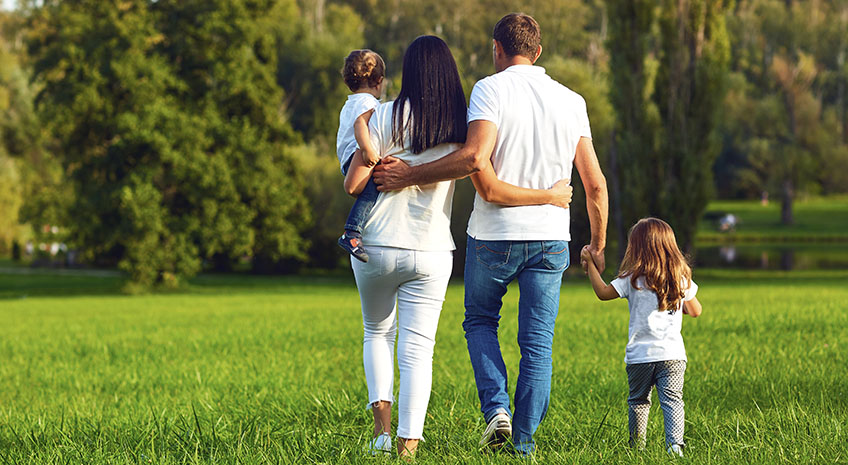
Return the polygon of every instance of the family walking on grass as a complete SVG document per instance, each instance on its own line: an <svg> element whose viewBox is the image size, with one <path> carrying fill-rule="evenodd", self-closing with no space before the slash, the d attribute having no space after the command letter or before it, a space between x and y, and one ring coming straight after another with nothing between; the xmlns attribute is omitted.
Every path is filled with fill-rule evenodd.
<svg viewBox="0 0 848 465"><path fill-rule="evenodd" d="M497 23L493 32L493 59L496 73L475 83L468 106L454 58L445 42L434 36L421 36L411 43L404 54L401 90L395 102L379 103L384 90L385 62L371 50L355 50L347 57L342 74L352 93L341 111L337 147L347 192L358 196L338 243L353 256L352 266L361 301L364 330L363 361L375 431L365 450L372 454L390 453L394 448L391 430L392 405L398 408L397 454L407 458L415 455L423 432L432 381L432 358L438 321L451 273L454 244L449 227L455 180L470 175L477 192L467 230L464 330L485 424L480 445L527 455L535 451L534 435L547 412L551 390L552 348L563 273L569 265L571 170L576 166L585 189L592 241L581 252L581 262L599 299L627 298L630 309L629 339L625 359L630 390L628 401L631 446L644 445L652 387L656 386L664 415L668 452L682 456L684 419L682 393L686 356L680 329L683 312L697 317L701 310L691 272L667 223L648 217L633 226L618 277L609 285L602 282L608 203L606 183L595 153L584 98L549 77L543 68L534 65L542 51L539 24L527 14L508 14ZM508 390L507 375L498 340L498 324L503 297L512 281L519 285L518 340L521 357L513 401ZM399 373L398 399L393 398L395 339Z"/></svg>

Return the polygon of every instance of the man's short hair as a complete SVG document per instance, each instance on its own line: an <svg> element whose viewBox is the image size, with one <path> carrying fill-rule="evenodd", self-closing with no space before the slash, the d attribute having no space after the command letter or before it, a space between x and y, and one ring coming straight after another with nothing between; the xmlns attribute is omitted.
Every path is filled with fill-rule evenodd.
<svg viewBox="0 0 848 465"><path fill-rule="evenodd" d="M541 42L541 34L539 25L535 19L528 15L521 13L512 13L501 18L494 28L493 34L493 38L500 43L507 56L515 56L520 55L530 59L534 59Z"/></svg>

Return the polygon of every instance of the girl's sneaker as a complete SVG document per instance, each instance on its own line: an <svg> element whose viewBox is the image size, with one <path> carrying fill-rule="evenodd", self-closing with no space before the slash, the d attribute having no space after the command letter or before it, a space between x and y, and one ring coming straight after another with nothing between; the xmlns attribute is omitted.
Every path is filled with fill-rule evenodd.
<svg viewBox="0 0 848 465"><path fill-rule="evenodd" d="M371 455L377 456L375 455L391 454L392 450L392 439L390 433L385 432L369 441L365 448L366 452Z"/></svg>

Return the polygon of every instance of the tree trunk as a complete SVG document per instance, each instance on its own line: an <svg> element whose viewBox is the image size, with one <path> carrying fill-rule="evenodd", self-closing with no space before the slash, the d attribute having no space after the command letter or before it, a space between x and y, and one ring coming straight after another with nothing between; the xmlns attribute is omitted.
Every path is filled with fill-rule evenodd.
<svg viewBox="0 0 848 465"><path fill-rule="evenodd" d="M609 154L610 172L610 177L612 186L612 198L613 222L617 235L617 255L619 260L623 259L626 248L627 238L626 227L623 222L621 199L621 190L618 165L616 135L616 131L614 128L611 134L611 141Z"/></svg>
<svg viewBox="0 0 848 465"><path fill-rule="evenodd" d="M316 0L315 3L313 31L319 34L323 33L324 19L325 0Z"/></svg>
<svg viewBox="0 0 848 465"><path fill-rule="evenodd" d="M784 250L781 254L781 270L787 271L791 271L794 267L795 259L794 254L794 250L790 249L788 250Z"/></svg>
<svg viewBox="0 0 848 465"><path fill-rule="evenodd" d="M793 199L794 193L793 184L790 179L785 179L782 185L782 195L781 218L781 223L784 225L790 225L794 224L793 205Z"/></svg>
<svg viewBox="0 0 848 465"><path fill-rule="evenodd" d="M846 53L846 48L848 41L844 33L840 38L840 46L837 58L837 110L842 126L842 143L848 143L848 111L846 111L845 90L847 77L844 68ZM848 25L848 5L841 11L841 23L844 30Z"/></svg>

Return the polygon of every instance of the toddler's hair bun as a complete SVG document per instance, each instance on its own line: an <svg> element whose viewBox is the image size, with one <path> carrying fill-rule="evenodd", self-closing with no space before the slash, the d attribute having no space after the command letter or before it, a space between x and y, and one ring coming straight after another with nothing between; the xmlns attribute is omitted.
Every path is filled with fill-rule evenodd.
<svg viewBox="0 0 848 465"><path fill-rule="evenodd" d="M345 64L342 70L342 74L345 82L351 91L356 91L364 87L376 87L384 77L385 73L385 65L383 60L379 54L367 49L353 50L345 60Z"/></svg>

